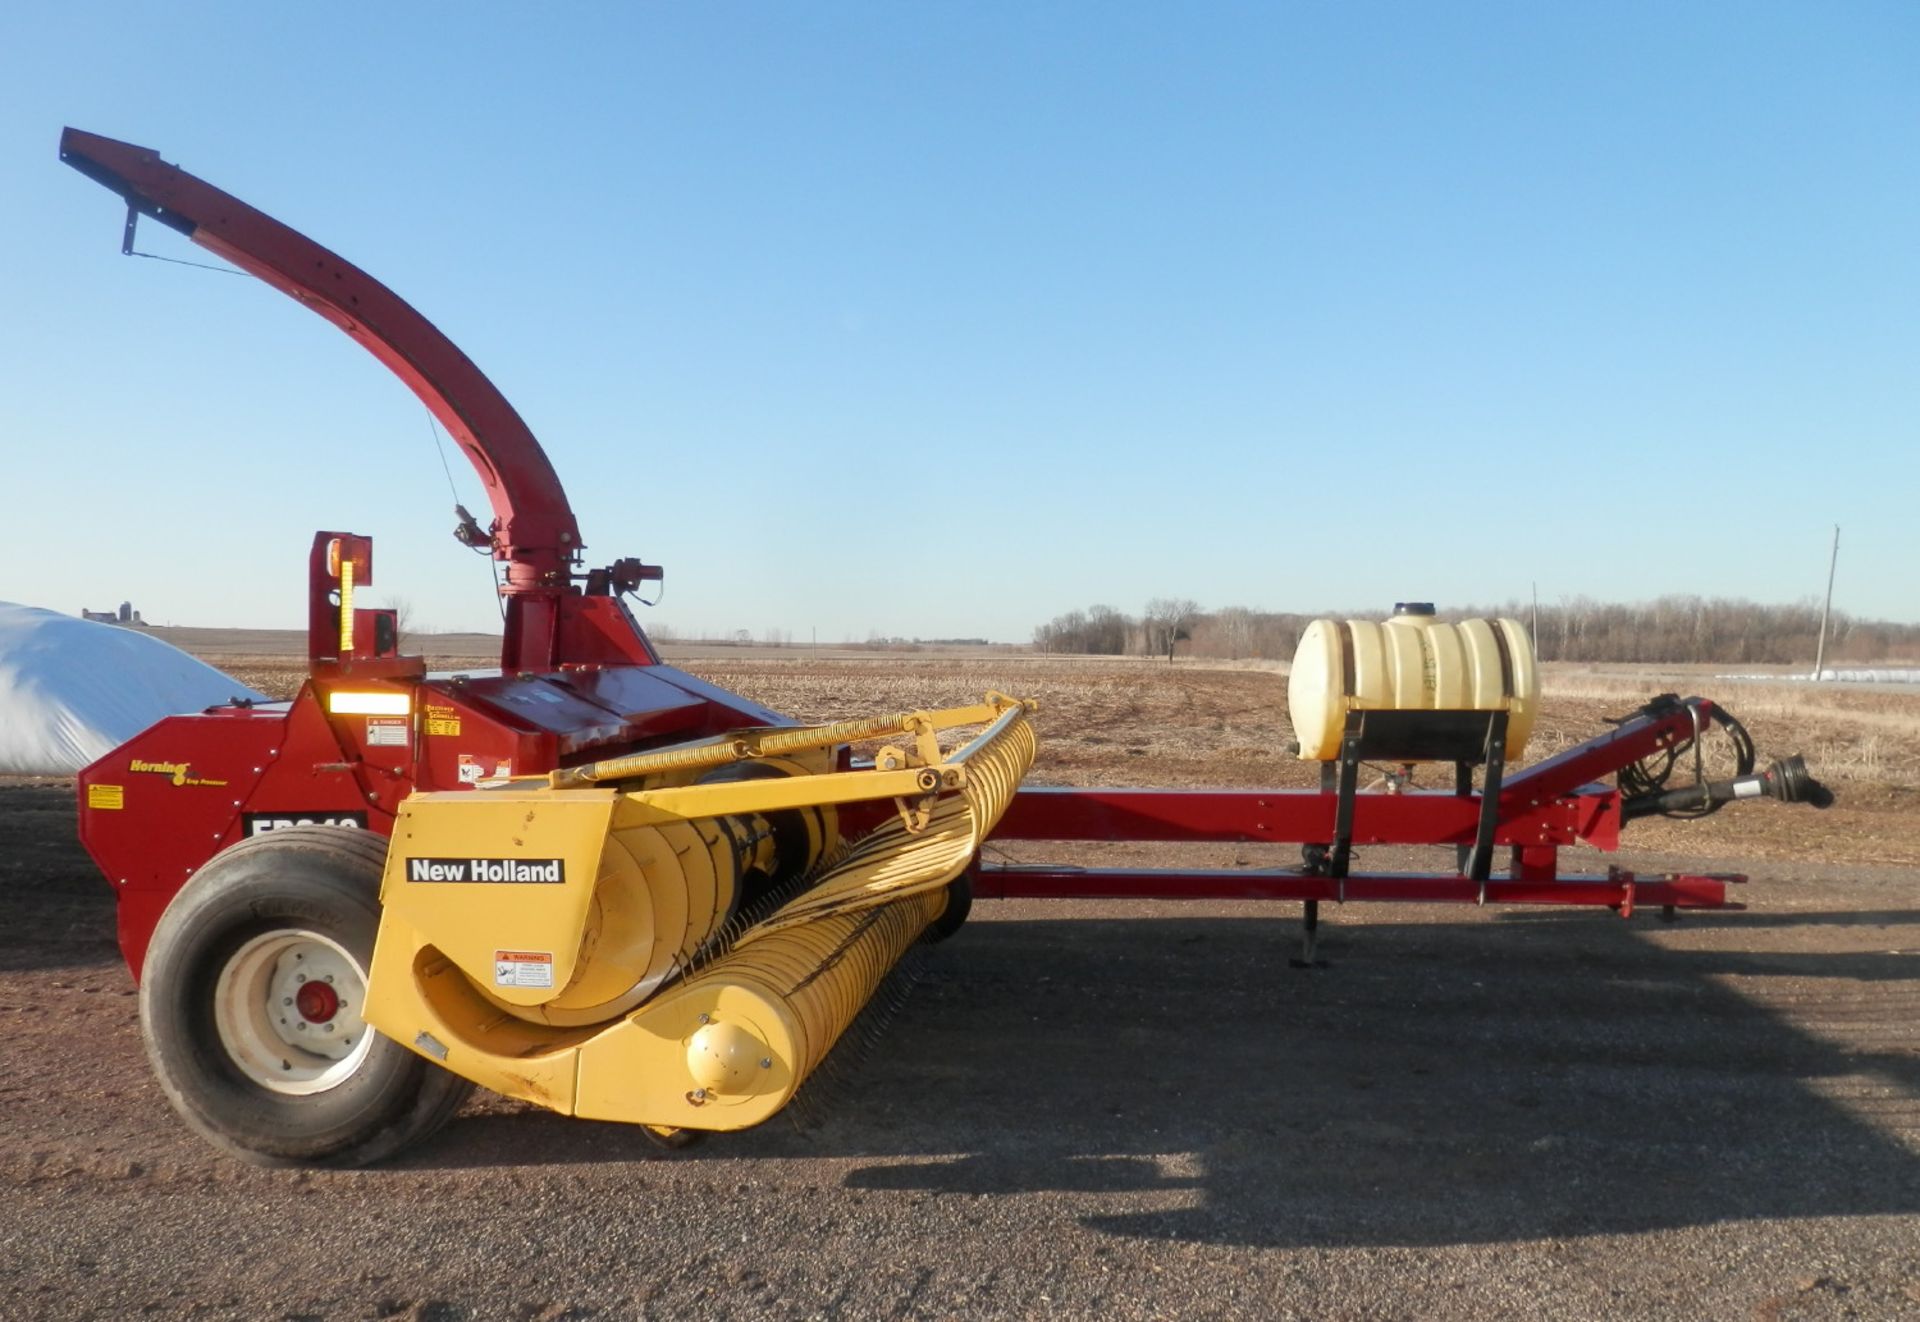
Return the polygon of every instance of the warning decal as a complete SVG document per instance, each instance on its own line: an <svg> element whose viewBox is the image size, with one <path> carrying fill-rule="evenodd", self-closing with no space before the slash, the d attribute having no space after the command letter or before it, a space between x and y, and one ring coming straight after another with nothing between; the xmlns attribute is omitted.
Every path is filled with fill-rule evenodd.
<svg viewBox="0 0 1920 1322"><path fill-rule="evenodd" d="M366 741L369 746L406 746L409 741L409 724L407 718L370 716L366 721Z"/></svg>
<svg viewBox="0 0 1920 1322"><path fill-rule="evenodd" d="M124 806L124 787L120 785L94 784L88 786L87 805L89 809L108 810L122 810Z"/></svg>
<svg viewBox="0 0 1920 1322"><path fill-rule="evenodd" d="M495 981L497 986L521 988L553 988L553 954L545 952L497 950L495 954Z"/></svg>

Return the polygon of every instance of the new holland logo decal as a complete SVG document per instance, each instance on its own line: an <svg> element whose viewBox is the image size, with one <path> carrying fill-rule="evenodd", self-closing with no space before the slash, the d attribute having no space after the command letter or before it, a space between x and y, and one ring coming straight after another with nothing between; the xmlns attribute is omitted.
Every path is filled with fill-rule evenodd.
<svg viewBox="0 0 1920 1322"><path fill-rule="evenodd" d="M409 857L406 861L408 882L522 884L564 884L565 868L563 859L495 858L453 858Z"/></svg>

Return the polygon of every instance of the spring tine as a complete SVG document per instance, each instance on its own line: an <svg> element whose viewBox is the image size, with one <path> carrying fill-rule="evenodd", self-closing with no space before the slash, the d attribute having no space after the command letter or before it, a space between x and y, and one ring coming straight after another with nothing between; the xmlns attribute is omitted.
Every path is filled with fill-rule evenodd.
<svg viewBox="0 0 1920 1322"><path fill-rule="evenodd" d="M843 1112L859 1093L855 1085L862 1068L885 1040L893 1022L927 972L926 948L914 945L895 964L818 1067L806 1079L790 1108L803 1110L806 1129L816 1128L824 1117Z"/></svg>
<svg viewBox="0 0 1920 1322"><path fill-rule="evenodd" d="M917 836L891 821L873 831L799 895L736 941L736 946L771 932L816 919L822 914L882 903L902 895L944 886L962 871L1008 806L1022 775L1030 764L1037 745L1029 723L1021 713L1005 723L990 739L978 740L963 753L968 774L963 793L936 805L934 820Z"/></svg>
<svg viewBox="0 0 1920 1322"><path fill-rule="evenodd" d="M1004 710L992 727L947 760L966 770L959 793L940 794L923 829L914 833L896 816L856 840L841 840L804 873L735 912L706 943L680 957L663 986L728 975L729 966L779 987L804 1026L806 1060L795 1062L804 1081L852 1027L856 1046L876 1041L912 984L898 985L888 967L912 945L938 908L937 894L967 867L1010 803L1038 748L1025 708Z"/></svg>

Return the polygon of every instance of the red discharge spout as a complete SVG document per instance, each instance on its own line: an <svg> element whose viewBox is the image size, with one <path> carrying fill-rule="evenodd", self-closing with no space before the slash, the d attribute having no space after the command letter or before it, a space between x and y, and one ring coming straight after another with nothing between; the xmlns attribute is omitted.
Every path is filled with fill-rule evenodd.
<svg viewBox="0 0 1920 1322"><path fill-rule="evenodd" d="M493 508L492 554L506 565L504 592L511 605L502 661L510 669L546 669L557 661L559 598L572 591L569 578L582 546L574 516L553 466L517 411L461 350L410 305L365 272L280 222L160 158L154 150L69 128L61 136L61 160L123 197L129 206L128 249L135 216L147 215L283 292L339 327L398 376L444 426L478 474Z"/></svg>

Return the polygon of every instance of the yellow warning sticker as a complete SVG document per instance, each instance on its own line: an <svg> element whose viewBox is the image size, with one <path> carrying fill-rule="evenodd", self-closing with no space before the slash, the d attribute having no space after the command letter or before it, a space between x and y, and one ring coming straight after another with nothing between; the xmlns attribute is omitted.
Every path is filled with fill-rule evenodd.
<svg viewBox="0 0 1920 1322"><path fill-rule="evenodd" d="M495 950L495 985L503 987L532 988L549 988L553 987L554 955L550 952Z"/></svg>
<svg viewBox="0 0 1920 1322"><path fill-rule="evenodd" d="M94 784L88 786L88 800L87 805L90 809L107 810L122 810L124 806L124 787L120 785Z"/></svg>
<svg viewBox="0 0 1920 1322"><path fill-rule="evenodd" d="M461 732L461 718L458 709L448 706L429 703L425 708L425 733L430 736L459 736Z"/></svg>

